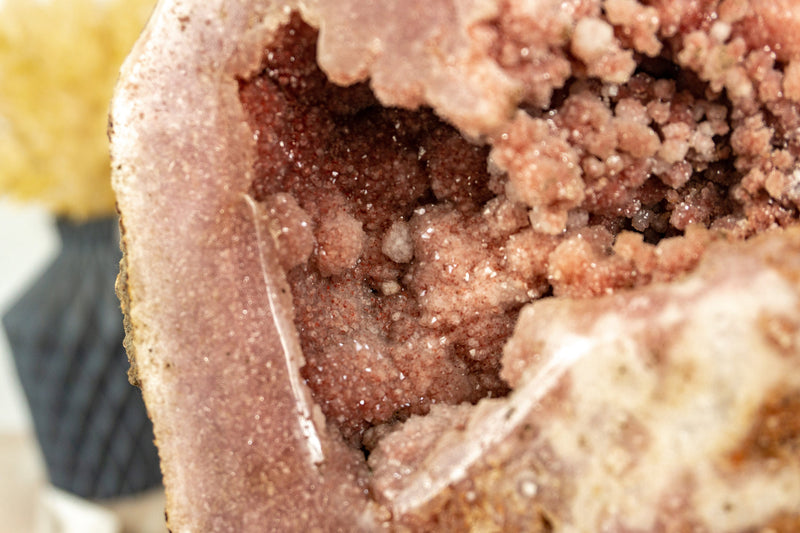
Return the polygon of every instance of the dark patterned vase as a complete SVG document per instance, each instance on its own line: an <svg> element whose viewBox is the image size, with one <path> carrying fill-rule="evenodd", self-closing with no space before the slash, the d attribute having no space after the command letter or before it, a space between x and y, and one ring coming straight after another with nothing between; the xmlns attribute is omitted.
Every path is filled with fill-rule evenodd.
<svg viewBox="0 0 800 533"><path fill-rule="evenodd" d="M127 381L128 362L123 346L122 318L114 287L120 254L116 219L105 219L82 223L59 220L57 224L62 243L61 252L44 273L2 318L20 379L32 413L35 430L52 484L83 498L100 499L128 495L160 485L161 479L151 424L146 414L140 392Z"/></svg>

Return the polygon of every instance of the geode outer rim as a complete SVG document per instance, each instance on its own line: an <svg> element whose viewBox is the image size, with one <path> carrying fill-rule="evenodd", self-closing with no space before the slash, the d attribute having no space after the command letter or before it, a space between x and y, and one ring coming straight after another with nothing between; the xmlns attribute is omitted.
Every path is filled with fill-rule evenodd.
<svg viewBox="0 0 800 533"><path fill-rule="evenodd" d="M229 3L221 1L197 3L174 0L159 3L143 35L122 68L111 110L113 185L118 197L125 254L119 288L127 322L128 346L154 426L167 492L168 523L173 530L245 530L275 527L297 529L316 523L349 530L355 524L375 524L366 510L367 500L355 481L361 474L357 455L329 437L319 416L314 419L325 461L315 457L298 422L298 404L310 401L307 389L297 398L288 387L286 360L278 334L269 327L271 315L265 281L259 278L261 253L255 234L255 217L246 200L255 147L238 98L237 76L245 76L258 66L271 29L287 18L289 12L256 2Z"/></svg>

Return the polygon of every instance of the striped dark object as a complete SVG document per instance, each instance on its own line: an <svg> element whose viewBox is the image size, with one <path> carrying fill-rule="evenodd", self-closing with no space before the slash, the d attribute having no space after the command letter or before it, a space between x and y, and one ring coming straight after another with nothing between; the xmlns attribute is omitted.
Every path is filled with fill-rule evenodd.
<svg viewBox="0 0 800 533"><path fill-rule="evenodd" d="M113 289L120 256L116 219L104 219L80 224L59 219L57 226L62 242L61 252L45 272L2 318L23 388L32 412L36 434L43 453L50 481L56 486L84 498L101 499L128 495L160 485L161 478L152 429L139 390L127 382L128 361L123 346L122 315Z"/></svg>

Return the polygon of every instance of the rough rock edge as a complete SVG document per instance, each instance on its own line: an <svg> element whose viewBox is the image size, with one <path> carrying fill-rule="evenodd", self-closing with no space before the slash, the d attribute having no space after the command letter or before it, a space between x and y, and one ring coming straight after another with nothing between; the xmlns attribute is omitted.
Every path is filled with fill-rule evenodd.
<svg viewBox="0 0 800 533"><path fill-rule="evenodd" d="M122 257L119 263L119 273L116 280L115 287L115 291L120 303L123 316L123 326L124 334L123 345L126 351L130 367L128 371L128 379L131 385L141 388L141 382L137 363L136 350L136 343L134 339L134 330L131 320L130 312L131 302L131 297L129 292L127 258L127 247L125 243L124 227L120 220L120 245L122 253Z"/></svg>

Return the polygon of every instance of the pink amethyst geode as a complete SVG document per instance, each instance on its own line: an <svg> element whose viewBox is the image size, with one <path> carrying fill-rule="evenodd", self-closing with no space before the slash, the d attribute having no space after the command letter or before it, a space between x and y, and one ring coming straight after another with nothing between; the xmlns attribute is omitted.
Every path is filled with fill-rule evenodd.
<svg viewBox="0 0 800 533"><path fill-rule="evenodd" d="M800 234L796 226L800 201L800 9L791 2L544 1L248 2L163 0L125 65L112 106L110 135L125 254L118 289L125 310L132 378L141 385L155 429L168 497L168 524L173 531L461 531L796 531L800 526Z"/></svg>

